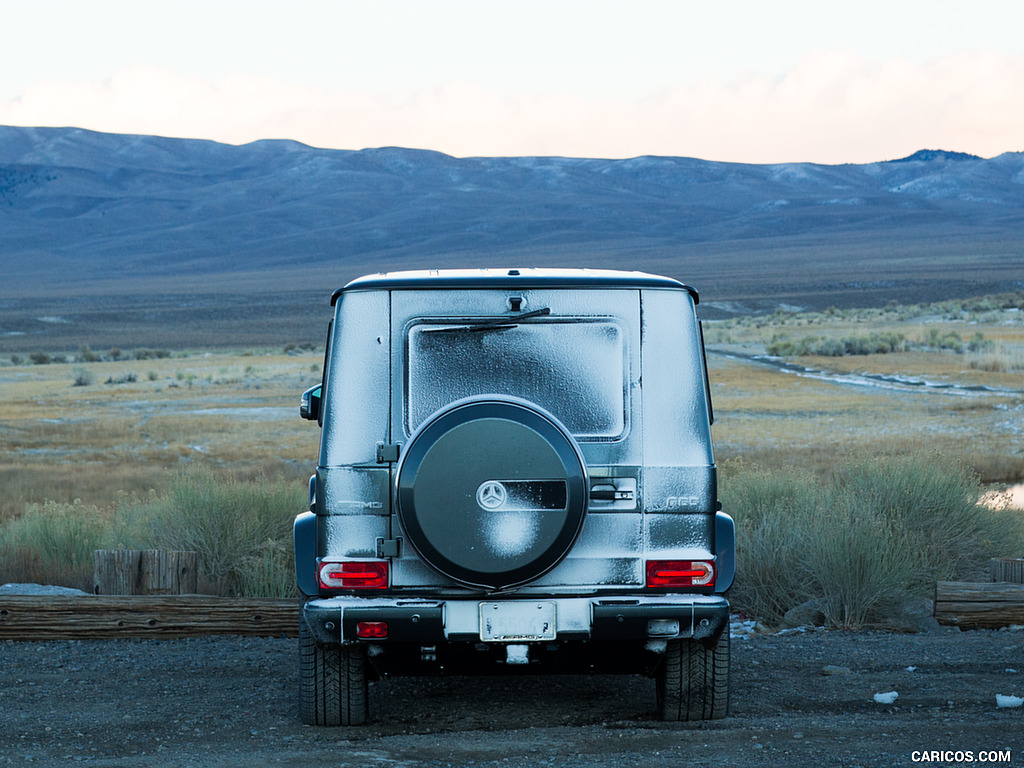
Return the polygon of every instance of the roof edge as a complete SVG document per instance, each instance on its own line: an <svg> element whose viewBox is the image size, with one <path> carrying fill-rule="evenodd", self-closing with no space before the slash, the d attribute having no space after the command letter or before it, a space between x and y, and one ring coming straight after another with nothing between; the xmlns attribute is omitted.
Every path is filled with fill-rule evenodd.
<svg viewBox="0 0 1024 768"><path fill-rule="evenodd" d="M360 290L425 290L481 288L653 288L685 290L693 297L695 304L699 303L699 295L696 289L672 278L642 272L579 268L567 269L533 268L482 268L476 269L415 270L365 275L355 279L333 293L331 299L332 307L344 292Z"/></svg>

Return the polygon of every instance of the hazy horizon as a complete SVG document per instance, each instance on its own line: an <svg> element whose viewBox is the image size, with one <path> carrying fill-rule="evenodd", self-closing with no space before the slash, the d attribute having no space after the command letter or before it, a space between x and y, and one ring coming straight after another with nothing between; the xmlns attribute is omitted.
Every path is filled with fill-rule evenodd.
<svg viewBox="0 0 1024 768"><path fill-rule="evenodd" d="M262 139L292 139L318 148L353 149L398 146L439 151L457 157L565 156L616 159L657 155L746 163L863 163L905 157L920 149L945 149L989 157L1024 149L1024 36L1024 5L1007 0L913 2L869 0L851 9L800 0L712 5L661 0L474 3L461 0L374 2L299 0L284 11L266 0L137 4L123 0L0 2L7 28L21 30L0 49L0 125L74 127L107 132L208 139L236 145Z"/></svg>

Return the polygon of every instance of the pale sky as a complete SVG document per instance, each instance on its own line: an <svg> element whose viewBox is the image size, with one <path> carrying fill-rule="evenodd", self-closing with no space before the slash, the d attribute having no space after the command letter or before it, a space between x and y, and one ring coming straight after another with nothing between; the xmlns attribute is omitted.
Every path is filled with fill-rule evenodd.
<svg viewBox="0 0 1024 768"><path fill-rule="evenodd" d="M1024 3L1019 0L733 0L517 0L391 0L289 0L0 0L0 125L73 126L103 131L211 139L236 144L264 138L291 138L314 146L347 149L395 145L436 150L457 156L552 155L619 158L655 154L741 162L867 162L901 157L923 148L965 151L988 157L1008 151L1024 151Z"/></svg>

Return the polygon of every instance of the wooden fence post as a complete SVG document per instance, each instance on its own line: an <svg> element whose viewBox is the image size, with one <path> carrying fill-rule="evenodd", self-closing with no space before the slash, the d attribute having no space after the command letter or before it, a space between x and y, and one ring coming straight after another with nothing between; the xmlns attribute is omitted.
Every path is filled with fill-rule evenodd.
<svg viewBox="0 0 1024 768"><path fill-rule="evenodd" d="M993 581L998 582L1006 582L1020 584L1024 583L1024 558L990 558L990 574Z"/></svg>
<svg viewBox="0 0 1024 768"><path fill-rule="evenodd" d="M196 552L181 552L158 550L95 550L94 555L94 593L106 595L168 595L191 594L198 592L198 556Z"/></svg>

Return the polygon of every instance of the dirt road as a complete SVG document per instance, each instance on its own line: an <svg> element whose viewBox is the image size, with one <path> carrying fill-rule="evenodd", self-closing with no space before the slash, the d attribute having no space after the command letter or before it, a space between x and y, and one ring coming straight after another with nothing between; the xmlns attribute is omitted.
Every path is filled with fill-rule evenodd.
<svg viewBox="0 0 1024 768"><path fill-rule="evenodd" d="M592 677L436 678L385 680L371 685L372 725L347 729L312 728L298 723L296 640L222 638L166 641L80 641L0 644L0 765L176 766L466 766L504 768L547 766L677 768L681 766L920 766L920 752L951 752L925 764L953 765L958 756L1024 767L1024 708L996 708L996 694L1024 697L1024 631L967 632L949 629L921 635L827 632L734 639L732 714L712 724L667 724L655 720L653 682L639 678ZM899 693L893 705L874 702L874 693Z"/></svg>

